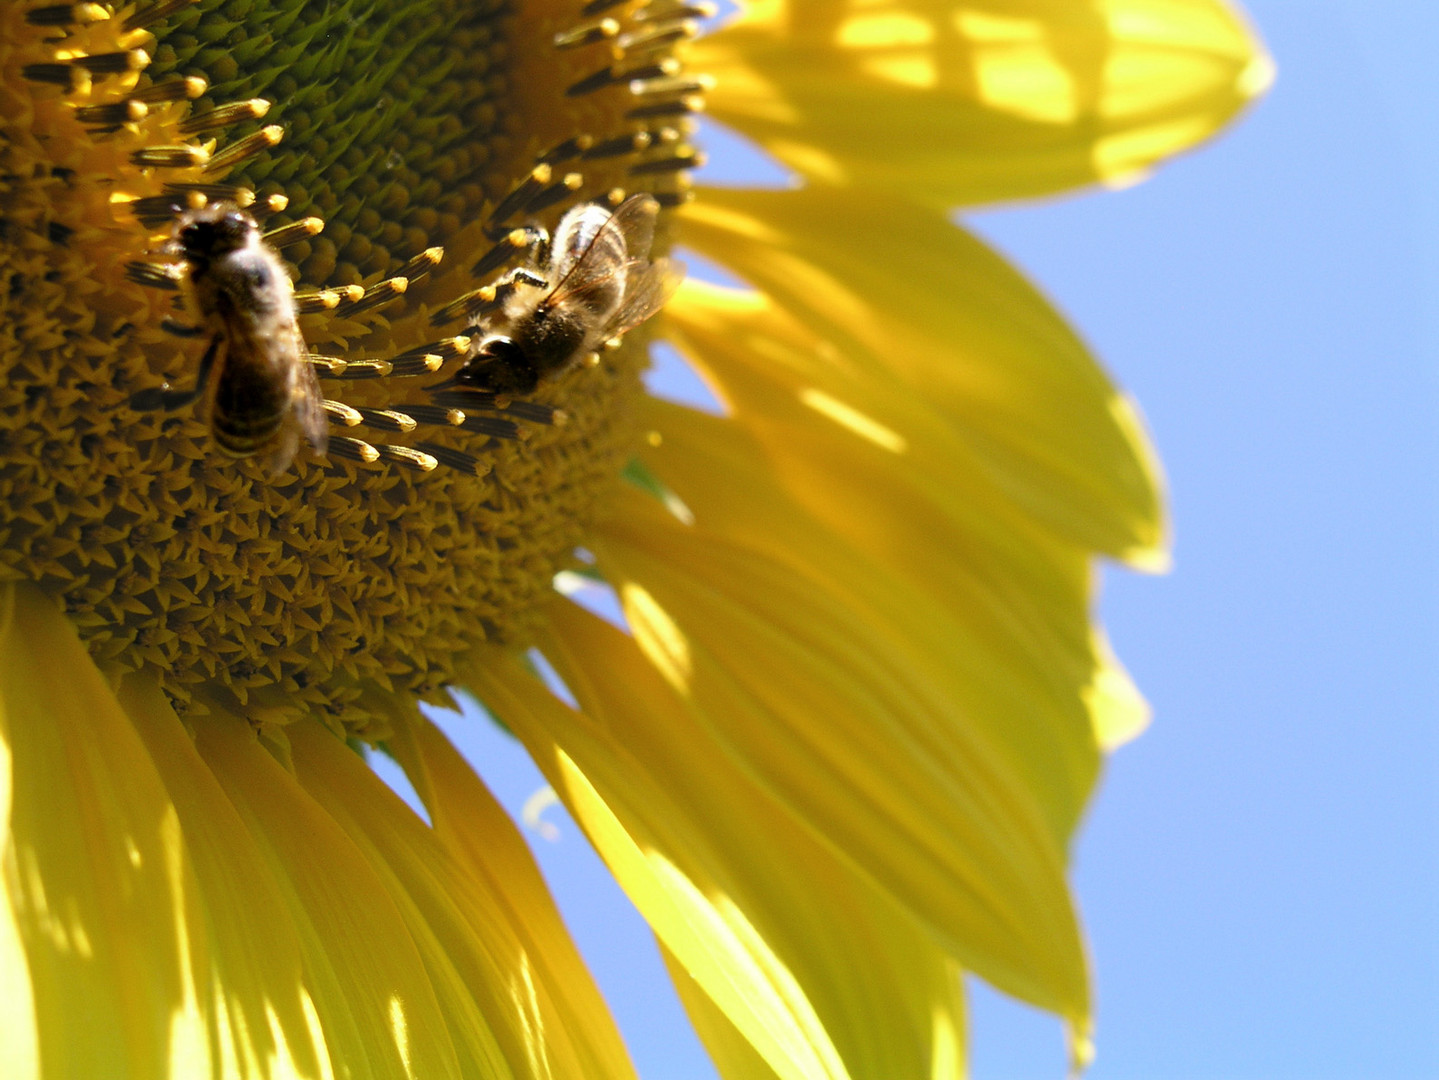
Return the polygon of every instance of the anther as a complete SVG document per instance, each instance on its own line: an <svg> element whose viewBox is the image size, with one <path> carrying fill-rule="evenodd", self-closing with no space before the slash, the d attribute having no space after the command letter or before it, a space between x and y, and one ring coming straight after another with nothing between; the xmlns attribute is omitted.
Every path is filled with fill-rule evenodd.
<svg viewBox="0 0 1439 1080"><path fill-rule="evenodd" d="M532 247L542 235L538 229L528 226L522 226L511 230L496 244L485 253L471 268L472 275L481 279L500 267L505 265L518 255Z"/></svg>
<svg viewBox="0 0 1439 1080"><path fill-rule="evenodd" d="M97 76L111 75L140 70L149 65L151 57L142 49L129 50L76 57L69 62Z"/></svg>
<svg viewBox="0 0 1439 1080"><path fill-rule="evenodd" d="M556 33L553 40L554 47L558 49L569 49L614 39L619 34L620 24L614 18L603 18L596 22L578 25L567 30Z"/></svg>
<svg viewBox="0 0 1439 1080"><path fill-rule="evenodd" d="M148 228L154 229L172 222L182 211L202 208L208 202L205 195L195 192L181 194L170 194L142 197L129 202L129 208L139 221Z"/></svg>
<svg viewBox="0 0 1439 1080"><path fill-rule="evenodd" d="M364 359L347 361L343 369L334 373L332 377L343 379L362 379L387 377L393 372L393 365L390 361L381 359Z"/></svg>
<svg viewBox="0 0 1439 1080"><path fill-rule="evenodd" d="M693 201L694 197L693 191L687 189L675 191L654 191L650 193L663 208L674 209Z"/></svg>
<svg viewBox="0 0 1439 1080"><path fill-rule="evenodd" d="M359 411L364 425L375 429L405 434L413 432L418 425L412 417L396 411L362 408Z"/></svg>
<svg viewBox="0 0 1439 1080"><path fill-rule="evenodd" d="M28 23L39 26L62 27L77 25L85 25L106 20L110 17L108 12L97 3L74 3L41 6L27 11L25 17Z"/></svg>
<svg viewBox="0 0 1439 1080"><path fill-rule="evenodd" d="M581 16L586 17L591 17L602 13L624 2L624 0L589 0L581 9Z"/></svg>
<svg viewBox="0 0 1439 1080"><path fill-rule="evenodd" d="M407 279L400 277L393 277L381 281L368 288L358 300L342 305L337 314L341 317L349 317L362 312L370 310L399 298L405 293L408 287Z"/></svg>
<svg viewBox="0 0 1439 1080"><path fill-rule="evenodd" d="M178 130L182 135L193 135L226 127L239 122L261 118L267 114L271 107L271 102L264 99L256 98L244 101L234 102L217 107L203 114L192 114L179 123Z"/></svg>
<svg viewBox="0 0 1439 1080"><path fill-rule="evenodd" d="M631 175L652 175L702 167L706 160L706 155L693 148L686 148L682 152L673 156L640 163L631 167L629 171Z"/></svg>
<svg viewBox="0 0 1439 1080"><path fill-rule="evenodd" d="M509 440L521 439L521 430L515 422L504 418L467 413L463 422L460 426L463 430Z"/></svg>
<svg viewBox="0 0 1439 1080"><path fill-rule="evenodd" d="M122 124L138 122L148 114L148 107L142 102L133 99L110 104L82 106L76 108L75 113L76 118L81 124L117 127Z"/></svg>
<svg viewBox="0 0 1439 1080"><path fill-rule="evenodd" d="M542 424L563 423L566 418L561 411L552 406L527 400L517 400L503 397L492 392L464 388L439 390L432 393L432 400L436 406L457 408L463 410L482 410L499 413ZM466 412L467 420L475 414L471 412Z"/></svg>
<svg viewBox="0 0 1439 1080"><path fill-rule="evenodd" d="M596 71L572 84L565 90L566 96L581 96L607 87L621 81L613 67L607 67Z"/></svg>
<svg viewBox="0 0 1439 1080"><path fill-rule="evenodd" d="M423 404L411 405L407 404L398 410L419 424L438 426L458 427L463 425L466 419L465 411L457 408Z"/></svg>
<svg viewBox="0 0 1439 1080"><path fill-rule="evenodd" d="M342 373L348 365L346 361L340 358L314 354L309 354L306 358L307 362L315 369L317 375L321 377L334 377Z"/></svg>
<svg viewBox="0 0 1439 1080"><path fill-rule="evenodd" d="M593 137L582 134L567 139L541 154L537 158L538 162L551 165L561 164L578 158L593 145L594 141Z"/></svg>
<svg viewBox="0 0 1439 1080"><path fill-rule="evenodd" d="M363 418L358 410L341 402L326 399L322 402L322 406L330 422L349 427L359 426L363 422Z"/></svg>
<svg viewBox="0 0 1439 1080"><path fill-rule="evenodd" d="M500 411L509 415L547 425L553 423L559 422L563 414L553 406L525 400L513 400Z"/></svg>
<svg viewBox="0 0 1439 1080"><path fill-rule="evenodd" d="M68 63L38 63L23 66L21 70L22 76L31 81L57 85L72 89L78 85L80 73Z"/></svg>
<svg viewBox="0 0 1439 1080"><path fill-rule="evenodd" d="M191 168L203 166L211 159L207 151L199 147L181 144L172 146L154 146L133 151L130 156L132 163L141 167L168 168Z"/></svg>
<svg viewBox="0 0 1439 1080"><path fill-rule="evenodd" d="M214 155L204 170L209 173L226 171L243 161L277 145L283 139L284 129L278 125L267 125L256 132L226 147Z"/></svg>
<svg viewBox="0 0 1439 1080"><path fill-rule="evenodd" d="M635 107L626 112L626 118L633 119L662 118L672 116L685 116L704 111L705 101L701 94L688 94L671 101L662 101Z"/></svg>
<svg viewBox="0 0 1439 1080"><path fill-rule="evenodd" d="M126 264L125 271L126 279L139 285L171 291L179 290L182 272L178 266L133 261Z"/></svg>
<svg viewBox="0 0 1439 1080"><path fill-rule="evenodd" d="M433 353L427 353L418 355L408 355L402 358L396 358L393 362L392 375L399 377L417 376L432 374L440 369L445 362L445 358Z"/></svg>
<svg viewBox="0 0 1439 1080"><path fill-rule="evenodd" d="M496 226L508 220L525 207L527 203L551 181L552 171L548 164L540 164L496 206L488 219L489 225Z"/></svg>
<svg viewBox="0 0 1439 1080"><path fill-rule="evenodd" d="M289 206L289 199L285 194L273 193L258 201L255 207L257 214L272 215L283 211Z"/></svg>
<svg viewBox="0 0 1439 1080"><path fill-rule="evenodd" d="M674 77L674 73L661 77L636 80L631 87L631 92L637 96L668 95L686 96L691 95L702 95L713 88L713 78L703 75L685 78Z"/></svg>
<svg viewBox="0 0 1439 1080"><path fill-rule="evenodd" d="M240 186L215 183L183 182L165 183L163 190L167 196L180 196L186 198L197 195L209 200L230 202L242 209L250 207L255 201L255 194L252 190Z"/></svg>
<svg viewBox="0 0 1439 1080"><path fill-rule="evenodd" d="M611 138L600 142L591 147L583 156L588 159L592 159L619 156L642 151L648 148L653 140L653 136L649 132L641 131Z"/></svg>
<svg viewBox="0 0 1439 1080"><path fill-rule="evenodd" d="M380 444L375 448L382 458L419 472L427 473L433 471L438 465L437 459L428 453L408 447Z"/></svg>
<svg viewBox="0 0 1439 1080"><path fill-rule="evenodd" d="M333 290L321 290L316 292L295 293L293 299L295 310L302 314L313 314L333 310L340 302L341 298L339 293Z"/></svg>
<svg viewBox="0 0 1439 1080"><path fill-rule="evenodd" d="M682 69L680 62L671 56L660 61L630 66L611 66L592 73L568 87L565 92L567 96L581 96L610 86L631 83L643 84L658 79L676 77Z"/></svg>
<svg viewBox="0 0 1439 1080"><path fill-rule="evenodd" d="M443 260L444 248L440 246L434 246L426 249L406 262L400 269L396 276L403 277L412 283L421 279L430 273Z"/></svg>
<svg viewBox="0 0 1439 1080"><path fill-rule="evenodd" d="M398 365L409 360L432 355L440 357L442 361L466 355L473 339L467 335L458 335L426 344L407 351L391 359Z"/></svg>
<svg viewBox="0 0 1439 1080"><path fill-rule="evenodd" d="M414 449L427 453L436 459L439 463L464 474L475 477L481 477L488 474L492 467L471 455L455 449L427 442L415 443Z"/></svg>
<svg viewBox="0 0 1439 1080"><path fill-rule="evenodd" d="M274 248L282 248L317 235L325 228L323 219L316 217L307 217L296 222L275 229L263 234L264 241Z"/></svg>
<svg viewBox="0 0 1439 1080"><path fill-rule="evenodd" d="M328 441L328 452L337 457L365 464L373 464L379 460L379 452L372 445L361 440L345 436L332 436Z"/></svg>
<svg viewBox="0 0 1439 1080"><path fill-rule="evenodd" d="M134 90L129 93L130 99L151 104L189 99L193 100L201 96L209 86L204 78L191 76L180 79L170 80Z"/></svg>
<svg viewBox="0 0 1439 1080"><path fill-rule="evenodd" d="M123 30L130 31L146 27L198 1L196 0L161 0L137 11L124 21Z"/></svg>
<svg viewBox="0 0 1439 1080"><path fill-rule="evenodd" d="M462 295L438 309L430 315L430 324L437 327L462 318L472 318L497 306L497 290L495 285L486 285Z"/></svg>
<svg viewBox="0 0 1439 1080"><path fill-rule="evenodd" d="M628 52L640 52L673 45L677 42L692 39L698 35L700 25L692 20L681 20L672 25L662 24L622 35L617 42L620 47Z"/></svg>
<svg viewBox="0 0 1439 1080"><path fill-rule="evenodd" d="M580 190L583 185L583 176L579 172L568 173L560 180L540 192L524 206L527 213L536 214L564 200Z"/></svg>
<svg viewBox="0 0 1439 1080"><path fill-rule="evenodd" d="M644 6L633 15L634 21L639 22L678 19L691 19L707 20L713 18L717 13L717 5L706 2L695 3L669 4L652 3Z"/></svg>
<svg viewBox="0 0 1439 1080"><path fill-rule="evenodd" d="M195 338L204 334L205 330L201 327L178 322L166 317L160 320L160 328L171 335L182 338Z"/></svg>

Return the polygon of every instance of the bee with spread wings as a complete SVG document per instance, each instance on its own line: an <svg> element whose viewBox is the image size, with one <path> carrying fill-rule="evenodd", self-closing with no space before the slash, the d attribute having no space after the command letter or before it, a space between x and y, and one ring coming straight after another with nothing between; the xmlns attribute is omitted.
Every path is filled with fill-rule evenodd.
<svg viewBox="0 0 1439 1080"><path fill-rule="evenodd" d="M297 323L291 281L280 259L264 241L255 219L231 204L222 204L185 212L176 223L169 251L183 258L184 285L199 326L193 332L210 336L192 391L177 391L166 384L134 394L129 402L135 409L173 411L189 405L210 390L209 422L216 444L225 454L244 459L266 450L271 473L280 473L293 461L302 433L319 454L326 452L328 429L319 386Z"/></svg>
<svg viewBox="0 0 1439 1080"><path fill-rule="evenodd" d="M634 195L613 211L592 202L573 208L560 220L546 257L540 254L534 266L513 271L499 284L507 294L498 312L478 320L479 341L450 384L501 394L526 394L580 363L606 341L619 336L648 319L663 306L683 278L684 264L665 258L650 260L649 254L660 204L650 195Z"/></svg>

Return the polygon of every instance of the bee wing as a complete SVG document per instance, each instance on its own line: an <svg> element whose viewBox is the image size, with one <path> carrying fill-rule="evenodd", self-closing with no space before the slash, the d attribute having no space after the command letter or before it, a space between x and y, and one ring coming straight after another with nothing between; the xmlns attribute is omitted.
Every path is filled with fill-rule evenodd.
<svg viewBox="0 0 1439 1080"><path fill-rule="evenodd" d="M317 454L325 454L328 443L328 419L323 407L323 396L315 369L307 360L308 350L297 325L293 332L298 355L292 367L291 404L293 420Z"/></svg>
<svg viewBox="0 0 1439 1080"><path fill-rule="evenodd" d="M677 260L662 258L651 262L635 261L627 269L626 290L621 305L602 330L602 339L618 337L651 317L669 300L683 280L686 270L685 264Z"/></svg>
<svg viewBox="0 0 1439 1080"><path fill-rule="evenodd" d="M648 256L660 207L658 201L648 195L635 195L625 200L597 231L592 241L557 284L547 300L551 305L572 300L594 307L588 300L608 287L616 275L637 264L644 265Z"/></svg>

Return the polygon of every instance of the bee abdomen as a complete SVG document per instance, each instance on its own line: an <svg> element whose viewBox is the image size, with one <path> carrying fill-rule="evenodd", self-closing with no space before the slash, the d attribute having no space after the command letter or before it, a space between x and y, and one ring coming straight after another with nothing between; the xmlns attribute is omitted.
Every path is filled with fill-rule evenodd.
<svg viewBox="0 0 1439 1080"><path fill-rule="evenodd" d="M217 410L212 417L212 433L217 444L222 451L234 457L250 457L270 443L278 433L284 422L284 412L278 409L274 411L227 414Z"/></svg>

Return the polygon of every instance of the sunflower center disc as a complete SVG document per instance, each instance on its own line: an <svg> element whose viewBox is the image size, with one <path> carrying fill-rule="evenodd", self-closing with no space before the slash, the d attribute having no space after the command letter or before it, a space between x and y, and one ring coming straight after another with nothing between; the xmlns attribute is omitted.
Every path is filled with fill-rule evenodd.
<svg viewBox="0 0 1439 1080"><path fill-rule="evenodd" d="M107 671L152 670L181 706L213 696L282 718L322 706L360 735L370 721L355 704L368 686L429 695L451 680L456 659L480 640L524 640L528 613L573 556L640 435L633 416L645 358L640 334L519 401L494 399L457 417L432 388L456 370L488 284L525 254L506 230L554 223L570 205L651 190L665 207L684 200L694 152L685 141L698 87L680 77L670 46L693 31L684 8L617 6L602 14L573 3L488 11L468 0L381 4L356 18L351 5L255 0L237 21L219 0L159 0L129 15L119 5L77 5L74 25L35 25L17 3L0 12L0 196L6 209L0 230L0 566L59 598ZM177 206L212 201L246 204L295 274L301 326L311 353L336 359L319 370L334 422L326 459L302 449L293 466L272 477L263 458L234 459L217 452L202 404L165 414L130 408L132 394L161 383L190 387L207 341L166 332L165 321L188 322L164 248Z"/></svg>

